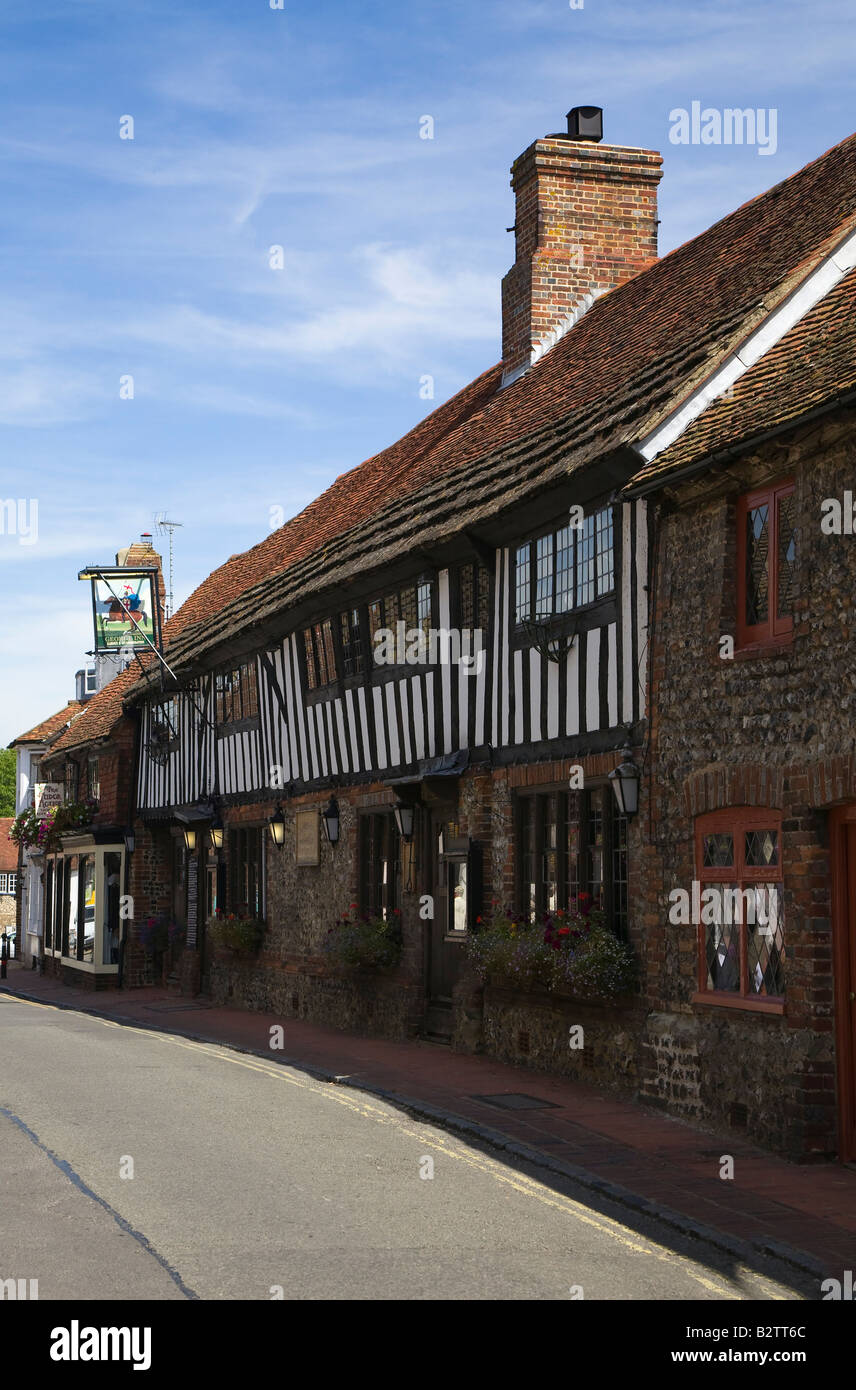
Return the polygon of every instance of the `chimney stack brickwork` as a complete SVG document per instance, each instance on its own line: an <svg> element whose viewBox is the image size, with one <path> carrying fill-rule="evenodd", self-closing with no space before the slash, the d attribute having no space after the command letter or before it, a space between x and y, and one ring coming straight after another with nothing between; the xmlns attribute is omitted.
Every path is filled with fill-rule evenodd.
<svg viewBox="0 0 856 1390"><path fill-rule="evenodd" d="M511 184L516 196L516 259L502 286L504 379L517 375L529 365L534 347L561 324L585 295L615 288L657 260L657 187L662 174L662 156L654 151L576 141L552 135L531 145L513 164Z"/></svg>

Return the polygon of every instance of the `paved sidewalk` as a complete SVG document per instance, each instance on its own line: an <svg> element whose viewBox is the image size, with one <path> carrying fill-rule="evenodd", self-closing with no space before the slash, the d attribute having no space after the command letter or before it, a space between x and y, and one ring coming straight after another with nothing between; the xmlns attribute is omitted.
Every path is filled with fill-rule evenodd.
<svg viewBox="0 0 856 1390"><path fill-rule="evenodd" d="M656 1215L682 1233L703 1234L739 1259L775 1257L810 1279L818 1297L819 1281L856 1268L856 1170L836 1164L794 1165L731 1137L717 1137L637 1104L596 1091L583 1084L476 1056L459 1055L428 1041L397 1042L360 1037L310 1023L188 1000L159 989L97 993L68 987L10 962L8 979L0 989L36 1000L252 1052L400 1102L423 1116L505 1148L575 1180L639 1214ZM482 1099L512 1093L538 1098L550 1108L507 1110ZM720 1154L734 1155L734 1181L719 1178ZM280 1023L284 1029L284 1050L270 1051L270 1028Z"/></svg>

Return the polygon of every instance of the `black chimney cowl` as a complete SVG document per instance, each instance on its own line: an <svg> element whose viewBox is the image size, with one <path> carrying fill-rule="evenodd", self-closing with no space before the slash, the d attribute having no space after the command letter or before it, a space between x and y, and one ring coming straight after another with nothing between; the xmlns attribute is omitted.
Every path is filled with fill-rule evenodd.
<svg viewBox="0 0 856 1390"><path fill-rule="evenodd" d="M603 138L603 113L602 108L594 106L577 106L567 113L568 135L571 140L599 143Z"/></svg>

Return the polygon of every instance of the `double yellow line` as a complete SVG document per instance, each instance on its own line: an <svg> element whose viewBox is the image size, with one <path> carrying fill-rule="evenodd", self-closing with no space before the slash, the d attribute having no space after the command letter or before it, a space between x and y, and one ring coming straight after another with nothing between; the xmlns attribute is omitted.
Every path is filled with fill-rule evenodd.
<svg viewBox="0 0 856 1390"><path fill-rule="evenodd" d="M202 1054L262 1075L333 1102L366 1119L395 1128L399 1133L455 1163L460 1163L529 1198L606 1236L629 1251L671 1265L679 1264L686 1275L711 1294L726 1300L741 1301L741 1295L723 1281L697 1271L689 1258L675 1253L647 1238L643 1241L631 1230L611 1218L593 1215L585 1206L571 1198L555 1193L541 1183L469 1148L446 1139L440 1132L434 1135L413 1128L397 1114L388 1112L333 1083L320 1083L294 1075L285 1064L272 1064L253 1056L235 1055L215 1043L199 1043L166 1033L139 1028L92 1015L86 1015L105 1026L122 1028L141 1037ZM774 1301L786 1301L786 1297L769 1281L741 1266L736 1266L737 1276L750 1276L757 1288ZM42 1008L55 1007L5 994L1 998Z"/></svg>

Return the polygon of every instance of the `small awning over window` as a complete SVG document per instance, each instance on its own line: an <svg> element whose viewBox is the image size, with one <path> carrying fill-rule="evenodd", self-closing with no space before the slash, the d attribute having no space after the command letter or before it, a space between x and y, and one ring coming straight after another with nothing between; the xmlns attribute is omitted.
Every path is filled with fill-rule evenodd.
<svg viewBox="0 0 856 1390"><path fill-rule="evenodd" d="M459 750L457 752L419 761L417 774L405 777L385 780L384 786L396 787L416 784L423 781L441 777L459 777L469 764L469 750Z"/></svg>

